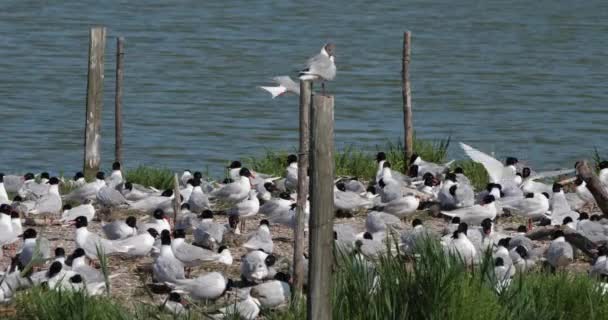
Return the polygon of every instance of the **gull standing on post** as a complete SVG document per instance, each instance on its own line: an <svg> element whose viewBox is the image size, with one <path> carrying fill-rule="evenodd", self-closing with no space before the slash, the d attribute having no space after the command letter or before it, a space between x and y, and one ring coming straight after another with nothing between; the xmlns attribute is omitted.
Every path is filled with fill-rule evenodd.
<svg viewBox="0 0 608 320"><path fill-rule="evenodd" d="M335 45L327 42L323 47L319 53L308 60L306 68L300 72L300 79L303 80L321 81L323 92L325 88L324 82L334 80L336 73L335 58L334 53L335 49Z"/></svg>

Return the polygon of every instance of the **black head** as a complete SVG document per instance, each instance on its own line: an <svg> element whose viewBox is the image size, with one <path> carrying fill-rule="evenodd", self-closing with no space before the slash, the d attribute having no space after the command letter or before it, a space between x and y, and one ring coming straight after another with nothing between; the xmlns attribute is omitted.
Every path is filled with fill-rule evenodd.
<svg viewBox="0 0 608 320"><path fill-rule="evenodd" d="M553 192L556 193L560 192L561 191L563 187L562 185L558 183L554 183L552 189Z"/></svg>
<svg viewBox="0 0 608 320"><path fill-rule="evenodd" d="M79 216L74 220L75 222L75 227L77 228L86 227L88 226L88 222L87 218L83 216Z"/></svg>
<svg viewBox="0 0 608 320"><path fill-rule="evenodd" d="M495 260L495 266L497 267L504 266L504 261L501 257L497 257Z"/></svg>
<svg viewBox="0 0 608 320"><path fill-rule="evenodd" d="M565 235L563 231L559 230L554 230L556 231L553 231L552 235L552 239L556 239L560 237L564 237Z"/></svg>
<svg viewBox="0 0 608 320"><path fill-rule="evenodd" d="M460 217L454 217L451 219L451 223L454 224L460 224L461 220Z"/></svg>
<svg viewBox="0 0 608 320"><path fill-rule="evenodd" d="M30 228L27 228L23 233L23 238L26 239L36 239L37 235L37 233L34 229Z"/></svg>
<svg viewBox="0 0 608 320"><path fill-rule="evenodd" d="M60 257L65 257L65 252L64 248L60 247L57 247L54 252L55 256L55 257L59 258Z"/></svg>
<svg viewBox="0 0 608 320"><path fill-rule="evenodd" d="M26 173L24 176L24 180L31 180L35 179L35 175L32 173Z"/></svg>
<svg viewBox="0 0 608 320"><path fill-rule="evenodd" d="M528 256L528 250L523 246L520 245L516 247L515 251L519 254L521 258L526 259Z"/></svg>
<svg viewBox="0 0 608 320"><path fill-rule="evenodd" d="M117 161L113 163L112 166L112 170L121 170L121 166L120 162L117 162Z"/></svg>
<svg viewBox="0 0 608 320"><path fill-rule="evenodd" d="M213 219L214 215L213 211L207 209L202 212L200 216L200 219Z"/></svg>
<svg viewBox="0 0 608 320"><path fill-rule="evenodd" d="M383 165L383 168L391 168L391 163L389 161L385 161Z"/></svg>
<svg viewBox="0 0 608 320"><path fill-rule="evenodd" d="M84 178L84 176L83 172L80 172L80 171L76 173L73 179L75 181L80 180L78 179Z"/></svg>
<svg viewBox="0 0 608 320"><path fill-rule="evenodd" d="M599 167L600 169L604 169L608 168L608 161L602 161L599 163Z"/></svg>
<svg viewBox="0 0 608 320"><path fill-rule="evenodd" d="M383 179L380 179L378 182L378 184L380 188L384 188L386 185Z"/></svg>
<svg viewBox="0 0 608 320"><path fill-rule="evenodd" d="M297 156L293 154L292 154L287 157L287 165L290 165L292 163L296 163L298 160Z"/></svg>
<svg viewBox="0 0 608 320"><path fill-rule="evenodd" d="M276 259L274 255L270 254L265 259L265 265L268 267L270 267L274 265L276 261Z"/></svg>
<svg viewBox="0 0 608 320"><path fill-rule="evenodd" d="M235 181L231 178L228 177L226 178L221 182L224 184L229 184L234 182Z"/></svg>
<svg viewBox="0 0 608 320"><path fill-rule="evenodd" d="M166 230L162 230L161 235L161 244L164 245L170 245L171 243L171 236L169 231L165 229Z"/></svg>
<svg viewBox="0 0 608 320"><path fill-rule="evenodd" d="M193 178L195 179L189 179L189 183L194 187L197 187L201 185L201 180L197 178Z"/></svg>
<svg viewBox="0 0 608 320"><path fill-rule="evenodd" d="M72 208L73 207L69 204L65 204L64 206L63 204L63 210L71 210Z"/></svg>
<svg viewBox="0 0 608 320"><path fill-rule="evenodd" d="M82 276L80 274L76 274L73 276L69 278L71 279L69 279L71 283L82 283L83 281Z"/></svg>
<svg viewBox="0 0 608 320"><path fill-rule="evenodd" d="M412 178L414 178L418 176L419 172L419 166L414 164L412 166L411 164L408 170L408 176Z"/></svg>
<svg viewBox="0 0 608 320"><path fill-rule="evenodd" d="M167 189L162 192L161 196L166 197L171 197L173 194L173 190L169 189Z"/></svg>
<svg viewBox="0 0 608 320"><path fill-rule="evenodd" d="M50 177L49 173L47 172L42 172L40 176L42 180L43 179L47 179L47 181Z"/></svg>
<svg viewBox="0 0 608 320"><path fill-rule="evenodd" d="M457 178L455 173L447 173L445 176L445 180L449 180L455 182L457 182Z"/></svg>
<svg viewBox="0 0 608 320"><path fill-rule="evenodd" d="M201 180L202 178L203 177L201 172L199 171L195 171L197 172L194 172L193 176L195 180L197 180L195 179Z"/></svg>
<svg viewBox="0 0 608 320"><path fill-rule="evenodd" d="M468 230L468 226L466 223L462 222L463 223L460 223L457 229L454 233L453 236L453 238L457 238L459 233L462 233L466 235Z"/></svg>
<svg viewBox="0 0 608 320"><path fill-rule="evenodd" d="M546 192L542 192L542 195L546 197L548 200L550 198L549 194Z"/></svg>
<svg viewBox="0 0 608 320"><path fill-rule="evenodd" d="M163 210L161 209L156 209L153 214L153 217L158 220L163 219L164 219L165 215Z"/></svg>
<svg viewBox="0 0 608 320"><path fill-rule="evenodd" d="M5 173L0 173L0 183L3 182L4 174Z"/></svg>
<svg viewBox="0 0 608 320"><path fill-rule="evenodd" d="M239 221L239 217L236 215L232 215L230 216L229 216L228 220L230 228L235 229L238 225Z"/></svg>
<svg viewBox="0 0 608 320"><path fill-rule="evenodd" d="M58 185L60 181L57 177L53 177L49 179L49 184L52 185Z"/></svg>
<svg viewBox="0 0 608 320"><path fill-rule="evenodd" d="M217 253L223 253L221 252L225 250L228 249L227 246L223 245L219 247Z"/></svg>
<svg viewBox="0 0 608 320"><path fill-rule="evenodd" d="M279 198L286 200L291 200L290 194L286 192L282 192L279 194Z"/></svg>
<svg viewBox="0 0 608 320"><path fill-rule="evenodd" d="M291 277L289 274L282 272L277 272L274 277L274 279L280 281L288 283L291 281Z"/></svg>
<svg viewBox="0 0 608 320"><path fill-rule="evenodd" d="M483 203L486 204L487 204L491 203L495 201L495 197L492 195L486 195L483 199Z"/></svg>
<svg viewBox="0 0 608 320"><path fill-rule="evenodd" d="M505 237L507 238L503 238L498 241L498 246L502 246L506 248L508 248L510 243L511 238L509 237Z"/></svg>
<svg viewBox="0 0 608 320"><path fill-rule="evenodd" d="M452 185L449 189L449 193L454 197L456 196L457 185Z"/></svg>
<svg viewBox="0 0 608 320"><path fill-rule="evenodd" d="M271 193L277 190L276 186L271 182L267 182L263 184L265 185L264 186L265 190L266 190Z"/></svg>
<svg viewBox="0 0 608 320"><path fill-rule="evenodd" d="M168 301L179 303L183 302L182 301L182 298L180 294L176 292L172 292L169 294Z"/></svg>
<svg viewBox="0 0 608 320"><path fill-rule="evenodd" d="M241 168L242 166L241 162L239 161L232 161L230 165L226 168L231 169Z"/></svg>
<svg viewBox="0 0 608 320"><path fill-rule="evenodd" d="M433 179L435 178L432 173L428 172L427 172L423 174L422 179L433 178Z"/></svg>
<svg viewBox="0 0 608 320"><path fill-rule="evenodd" d="M186 235L186 233L184 229L175 229L173 233L174 238L180 238L184 239Z"/></svg>
<svg viewBox="0 0 608 320"><path fill-rule="evenodd" d="M379 162L387 159L386 156L387 155L383 152L378 152L376 156L376 161Z"/></svg>
<svg viewBox="0 0 608 320"><path fill-rule="evenodd" d="M491 219L487 218L481 222L482 229L485 231L487 231L491 230L492 226L492 222Z"/></svg>
<svg viewBox="0 0 608 320"><path fill-rule="evenodd" d="M100 180L104 180L105 178L105 173L100 171L101 172L97 172L96 177L96 179Z"/></svg>
<svg viewBox="0 0 608 320"><path fill-rule="evenodd" d="M11 207L7 204L1 204L0 207L0 212L2 213L9 214L10 212Z"/></svg>
<svg viewBox="0 0 608 320"><path fill-rule="evenodd" d="M269 221L266 219L262 219L260 222L260 226L265 225L269 227L270 227Z"/></svg>
<svg viewBox="0 0 608 320"><path fill-rule="evenodd" d="M589 219L589 214L586 212L581 212L580 211L578 220L585 220Z"/></svg>
<svg viewBox="0 0 608 320"><path fill-rule="evenodd" d="M548 217L544 217L540 219L539 226L548 226L552 224L552 223L551 219L547 218Z"/></svg>
<svg viewBox="0 0 608 320"><path fill-rule="evenodd" d="M520 225L519 227L518 225L517 232L522 233L527 233L527 227L524 225Z"/></svg>
<svg viewBox="0 0 608 320"><path fill-rule="evenodd" d="M371 186L370 186L368 188L367 186L366 192L368 192L374 195L376 194L376 190L375 187Z"/></svg>
<svg viewBox="0 0 608 320"><path fill-rule="evenodd" d="M604 245L603 245L598 248L598 256L608 256L608 246Z"/></svg>
<svg viewBox="0 0 608 320"><path fill-rule="evenodd" d="M494 187L495 189L496 184L492 183L488 183L486 186L486 190L487 192L491 192Z"/></svg>
<svg viewBox="0 0 608 320"><path fill-rule="evenodd" d="M187 203L183 203L180 207L181 210L189 210L191 209L189 204Z"/></svg>
<svg viewBox="0 0 608 320"><path fill-rule="evenodd" d="M585 181L579 176L577 176L577 177L574 183L575 183L575 185L579 186Z"/></svg>
<svg viewBox="0 0 608 320"><path fill-rule="evenodd" d="M74 251L70 256L72 260L78 258L83 257L85 256L85 252L82 248L78 248L74 250Z"/></svg>
<svg viewBox="0 0 608 320"><path fill-rule="evenodd" d="M573 219L572 218L568 216L569 217L565 217L562 222L563 225L565 225L569 223L572 223L573 221Z"/></svg>
<svg viewBox="0 0 608 320"><path fill-rule="evenodd" d="M240 176L245 177L252 177L252 175L249 169L245 168L241 168L243 169L240 169L239 174Z"/></svg>
<svg viewBox="0 0 608 320"><path fill-rule="evenodd" d="M413 153L410 158L409 161L410 164L413 164L419 157L419 155L415 153Z"/></svg>
<svg viewBox="0 0 608 320"><path fill-rule="evenodd" d="M22 202L23 200L23 198L21 196L17 195L13 198L13 202Z"/></svg>
<svg viewBox="0 0 608 320"><path fill-rule="evenodd" d="M338 240L338 235L336 231L333 231L334 240Z"/></svg>
<svg viewBox="0 0 608 320"><path fill-rule="evenodd" d="M236 287L235 282L231 279L227 279L226 284L225 290L224 292L231 289L232 288Z"/></svg>
<svg viewBox="0 0 608 320"><path fill-rule="evenodd" d="M137 221L136 217L132 216L130 216L126 218L125 222L129 227L134 228L136 227Z"/></svg>
<svg viewBox="0 0 608 320"><path fill-rule="evenodd" d="M433 187L434 185L434 178L432 177L428 177L424 179L424 185L429 187Z"/></svg>
<svg viewBox="0 0 608 320"><path fill-rule="evenodd" d="M20 216L19 212L15 210L11 210L10 213L12 219L19 219L20 217Z"/></svg>
<svg viewBox="0 0 608 320"><path fill-rule="evenodd" d="M464 176L464 171L462 167L456 167L454 171L454 173L459 174L463 174Z"/></svg>
<svg viewBox="0 0 608 320"><path fill-rule="evenodd" d="M47 277L50 278L51 278L58 274L62 269L62 264L59 262L57 261L52 263L47 272Z"/></svg>
<svg viewBox="0 0 608 320"><path fill-rule="evenodd" d="M522 170L522 178L528 178L531 174L531 169L528 167L524 167Z"/></svg>
<svg viewBox="0 0 608 320"><path fill-rule="evenodd" d="M596 221L596 222L601 220L601 219L600 215L596 214L592 214L594 215L591 215L590 220L592 221Z"/></svg>
<svg viewBox="0 0 608 320"><path fill-rule="evenodd" d="M373 237L371 233L367 232L366 231L363 235L363 239L372 240L373 240Z"/></svg>
<svg viewBox="0 0 608 320"><path fill-rule="evenodd" d="M126 182L124 186L125 188L126 189L130 191L134 190L133 189L133 184L130 182Z"/></svg>
<svg viewBox="0 0 608 320"><path fill-rule="evenodd" d="M155 239L157 238L159 234L158 234L157 230L153 228L150 228L146 231Z"/></svg>
<svg viewBox="0 0 608 320"><path fill-rule="evenodd" d="M514 165L518 163L518 159L514 157L507 157L506 160L506 164L507 166L512 165Z"/></svg>
<svg viewBox="0 0 608 320"><path fill-rule="evenodd" d="M336 185L337 189L343 192L346 192L346 188L344 183L342 182L338 182Z"/></svg>
<svg viewBox="0 0 608 320"><path fill-rule="evenodd" d="M534 193L526 193L524 196L524 197L529 199L530 198L534 198Z"/></svg>
<svg viewBox="0 0 608 320"><path fill-rule="evenodd" d="M412 227L415 227L419 225L422 225L422 221L419 219L417 218L413 220L412 223Z"/></svg>

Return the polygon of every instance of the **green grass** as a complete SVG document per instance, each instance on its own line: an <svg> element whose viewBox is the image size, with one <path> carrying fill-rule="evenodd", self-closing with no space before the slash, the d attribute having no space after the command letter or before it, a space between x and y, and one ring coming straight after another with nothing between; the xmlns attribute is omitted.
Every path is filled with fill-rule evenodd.
<svg viewBox="0 0 608 320"><path fill-rule="evenodd" d="M459 160L454 162L451 166L452 169L459 167L463 168L465 174L469 179L475 190L477 191L485 189L488 182L489 182L489 178L485 169L481 164L474 162L470 160Z"/></svg>
<svg viewBox="0 0 608 320"><path fill-rule="evenodd" d="M171 189L173 188L173 180L174 174L171 170L162 168L156 168L145 166L139 166L137 169L127 171L125 176L126 180L133 183L140 184L146 186L151 186L160 190Z"/></svg>

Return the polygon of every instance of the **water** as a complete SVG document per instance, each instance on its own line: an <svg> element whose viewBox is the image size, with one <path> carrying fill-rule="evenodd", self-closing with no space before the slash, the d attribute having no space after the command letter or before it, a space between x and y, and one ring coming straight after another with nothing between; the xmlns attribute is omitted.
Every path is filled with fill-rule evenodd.
<svg viewBox="0 0 608 320"><path fill-rule="evenodd" d="M268 84L272 75L293 74L328 39L337 44L338 78L328 86L336 96L336 146L353 145L369 148L402 137L400 68L403 30L413 30L411 73L416 136L429 139L452 137L501 156L514 155L537 167L571 166L577 158L591 156L594 146L607 153L603 139L608 133L606 108L608 75L606 60L608 53L608 1L518 1L506 3L499 1L408 1L267 1L262 5L249 1L147 1L144 7L132 1L74 1L62 3L16 0L0 1L0 169L5 172L48 170L52 172L73 172L82 166L87 62L88 28L99 23L108 27L106 54L102 152L103 167L107 170L113 158L113 113L115 36L126 37L124 104L124 158L129 168L141 164L167 167L217 170L229 160L263 153L264 149L292 148L297 145L297 99L293 96L273 100L255 86ZM455 143L451 154L458 156Z"/></svg>

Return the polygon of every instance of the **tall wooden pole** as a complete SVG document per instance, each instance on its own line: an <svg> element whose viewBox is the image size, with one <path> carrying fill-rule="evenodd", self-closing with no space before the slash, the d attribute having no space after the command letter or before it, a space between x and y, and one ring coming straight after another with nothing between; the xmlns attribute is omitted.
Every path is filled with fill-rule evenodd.
<svg viewBox="0 0 608 320"><path fill-rule="evenodd" d="M100 154L101 126L101 114L103 103L104 56L106 35L106 29L103 27L92 27L90 31L87 90L86 103L85 145L83 172L88 179L93 178L99 169L101 156Z"/></svg>
<svg viewBox="0 0 608 320"><path fill-rule="evenodd" d="M122 163L122 106L123 84L123 69L124 47L124 38L122 37L117 38L116 61L116 76L115 99L115 161Z"/></svg>
<svg viewBox="0 0 608 320"><path fill-rule="evenodd" d="M309 163L308 158L309 157L310 127L311 82L300 80L299 120L300 132L298 166L297 203L297 216L294 240L294 255L293 259L294 263L294 280L293 284L294 288L294 297L297 298L301 297L305 277L304 272L304 233L306 222L305 206L306 206L308 191L308 180L307 176Z"/></svg>
<svg viewBox="0 0 608 320"><path fill-rule="evenodd" d="M174 175L174 196L173 207L174 211L173 220L173 226L175 227L177 224L177 217L178 213L181 209L181 200L180 185L178 175L176 172Z"/></svg>
<svg viewBox="0 0 608 320"><path fill-rule="evenodd" d="M334 165L334 96L318 96L314 95L311 113L311 129L310 164L311 168L310 185L310 210L311 214L309 227L310 231L309 244L310 255L308 284L307 315L309 320L332 320L331 294L332 282L333 246L333 229L334 207L333 189Z"/></svg>
<svg viewBox="0 0 608 320"><path fill-rule="evenodd" d="M402 85L404 124L404 131L405 163L404 171L406 174L408 169L407 167L409 160L413 153L413 132L412 115L411 90L409 76L409 67L411 51L411 32L407 30L404 34L403 47L402 70Z"/></svg>
<svg viewBox="0 0 608 320"><path fill-rule="evenodd" d="M583 160L576 163L576 170L578 175L586 184L587 189L591 192L598 206L602 212L604 216L608 216L608 193L599 179L593 171L589 166L586 160Z"/></svg>

